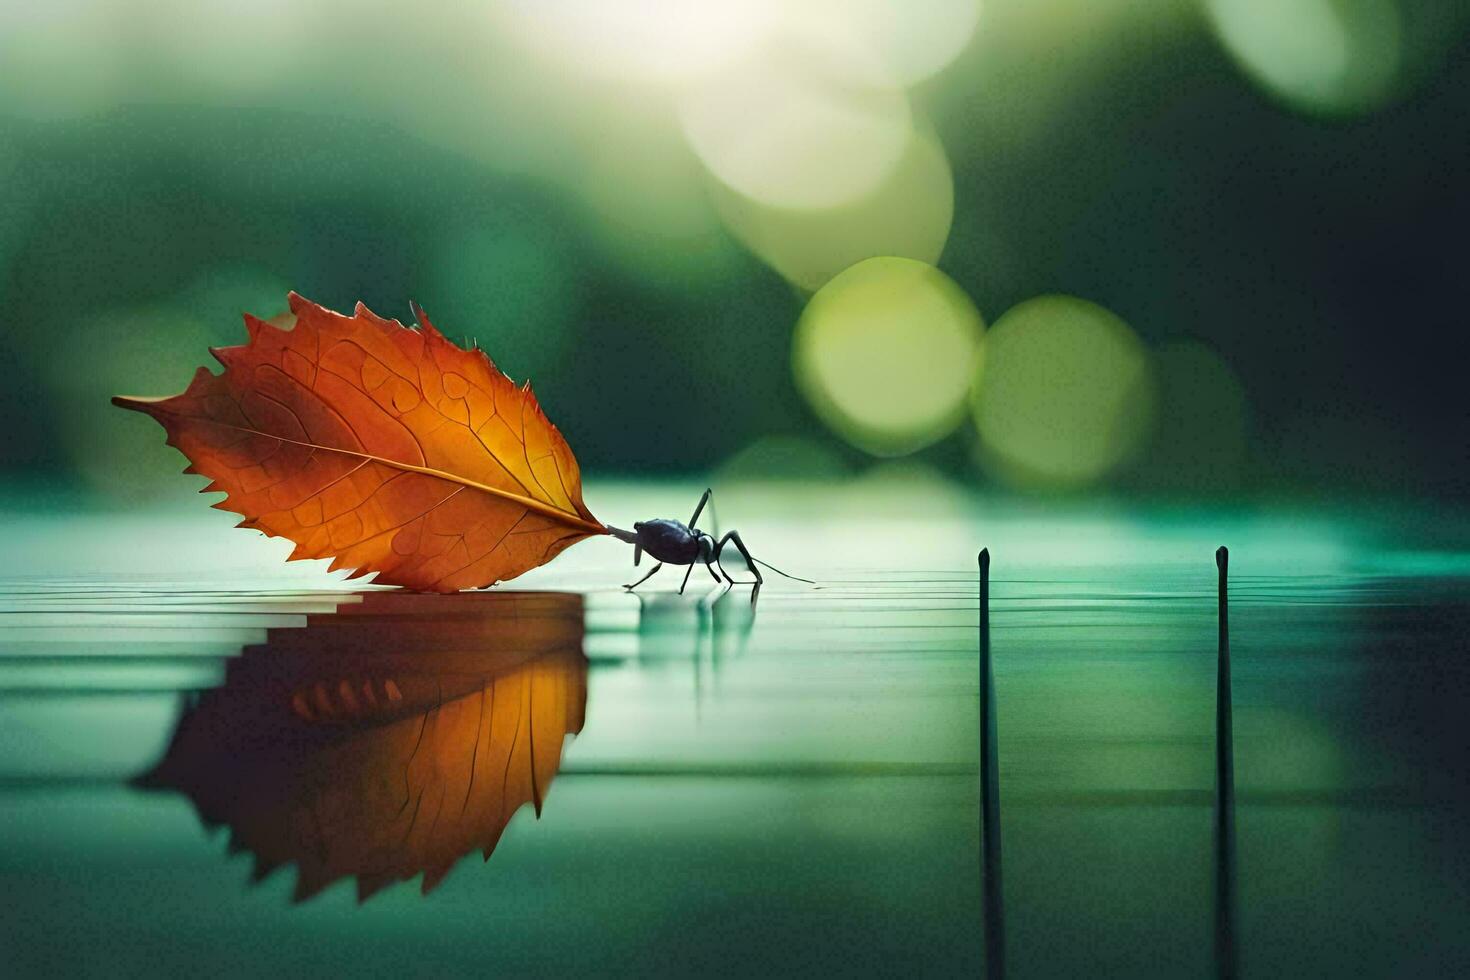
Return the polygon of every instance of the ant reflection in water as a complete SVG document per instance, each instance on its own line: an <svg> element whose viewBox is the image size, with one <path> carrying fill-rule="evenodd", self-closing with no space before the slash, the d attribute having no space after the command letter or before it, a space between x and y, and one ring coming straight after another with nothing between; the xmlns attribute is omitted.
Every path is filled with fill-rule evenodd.
<svg viewBox="0 0 1470 980"><path fill-rule="evenodd" d="M539 810L560 763L565 736L581 731L585 711L587 663L582 647L584 620L581 596L549 593L482 593L441 596L380 592L326 616L309 616L306 628L272 629L265 645L250 647L228 665L225 683L187 707L160 763L136 782L142 787L176 790L191 798L205 824L230 828L230 850L253 852L257 882L283 864L297 864L296 900L306 899L342 877L356 877L359 899L422 872L424 893L435 887L462 856L477 848L488 859L513 814L527 802Z"/></svg>
<svg viewBox="0 0 1470 980"><path fill-rule="evenodd" d="M734 601L727 591L710 600L702 599L692 603L672 592L635 593L639 603L638 638L638 660L645 669L666 669L686 665L693 670L693 691L696 716L702 711L706 694L706 673L716 682L723 662L739 657L745 650L753 630L756 611L751 604Z"/></svg>
<svg viewBox="0 0 1470 980"><path fill-rule="evenodd" d="M744 651L754 627L755 613L749 604L733 601L727 592L691 603L675 592L634 592L639 604L638 641L639 658L644 661L677 661L710 659L716 661L737 656Z"/></svg>

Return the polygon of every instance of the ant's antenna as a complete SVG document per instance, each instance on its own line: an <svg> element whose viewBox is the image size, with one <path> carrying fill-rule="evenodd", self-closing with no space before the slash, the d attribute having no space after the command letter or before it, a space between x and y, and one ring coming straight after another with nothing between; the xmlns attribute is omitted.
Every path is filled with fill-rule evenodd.
<svg viewBox="0 0 1470 980"><path fill-rule="evenodd" d="M790 579L808 584L817 585L814 581L798 577L785 572L759 559L752 556L751 560L778 574Z"/></svg>

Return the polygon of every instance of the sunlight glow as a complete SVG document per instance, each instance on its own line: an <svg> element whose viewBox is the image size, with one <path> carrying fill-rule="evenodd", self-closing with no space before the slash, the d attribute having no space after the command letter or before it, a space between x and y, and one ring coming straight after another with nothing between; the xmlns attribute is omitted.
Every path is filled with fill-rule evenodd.
<svg viewBox="0 0 1470 980"><path fill-rule="evenodd" d="M650 82L675 82L702 74L732 59L768 35L773 28L776 8L762 0L739 2L720 0L693 3L669 0L516 0L499 11L528 46L571 70L621 81Z"/></svg>

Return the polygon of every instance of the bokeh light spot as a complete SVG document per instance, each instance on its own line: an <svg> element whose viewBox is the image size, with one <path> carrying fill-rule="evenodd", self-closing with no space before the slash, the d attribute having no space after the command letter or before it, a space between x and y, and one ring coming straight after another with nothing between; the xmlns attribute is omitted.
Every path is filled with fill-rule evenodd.
<svg viewBox="0 0 1470 980"><path fill-rule="evenodd" d="M952 280L928 264L900 257L880 257L866 260L839 274L812 297L798 322L794 339L793 364L798 385L822 420L850 443L878 456L902 455L926 446L950 433L963 419L965 395L980 358L983 322L968 296Z"/></svg>
<svg viewBox="0 0 1470 980"><path fill-rule="evenodd" d="M749 249L795 285L813 291L848 266L872 256L898 256L936 264L946 244L953 216L954 195L953 176L943 147L934 132L922 131L913 133L907 150L887 179L869 193L845 205L818 209L791 209L762 204L712 181L711 195L726 225Z"/></svg>
<svg viewBox="0 0 1470 980"><path fill-rule="evenodd" d="M1213 27L1225 48L1258 83L1292 106L1306 111L1330 114L1356 112L1372 108L1389 96L1398 79L1401 54L1400 17L1392 0L1206 0Z"/></svg>
<svg viewBox="0 0 1470 980"><path fill-rule="evenodd" d="M764 52L733 64L691 88L679 100L680 119L689 144L712 174L731 188L755 200L782 207L807 208L838 206L870 193L893 171L907 148L912 130L909 104L903 92L852 87L788 58Z"/></svg>
<svg viewBox="0 0 1470 980"><path fill-rule="evenodd" d="M578 72L622 81L673 82L700 74L735 56L765 36L773 26L776 8L765 0L701 0L695 3L673 0L520 0L504 5L498 13L533 48Z"/></svg>
<svg viewBox="0 0 1470 980"><path fill-rule="evenodd" d="M905 0L901 3L890 0L805 0L782 7L788 30L812 47L818 57L835 57L860 71L855 79L872 85L908 86L928 78L950 64L971 41L980 19L980 0Z"/></svg>
<svg viewBox="0 0 1470 980"><path fill-rule="evenodd" d="M1151 433L1156 397L1148 354L1129 325L1098 305L1069 296L1046 296L1025 301L1003 314L987 334L984 373L976 378L972 402L984 466L1008 481L1019 485L1064 487L1092 483L1134 456Z"/></svg>

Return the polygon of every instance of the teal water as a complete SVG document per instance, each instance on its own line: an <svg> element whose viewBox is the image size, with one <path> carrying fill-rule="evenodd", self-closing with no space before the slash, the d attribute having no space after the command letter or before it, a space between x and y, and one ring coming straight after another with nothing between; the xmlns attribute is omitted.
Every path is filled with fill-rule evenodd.
<svg viewBox="0 0 1470 980"><path fill-rule="evenodd" d="M1470 721L1470 564L1453 523L1387 517L991 509L930 490L814 499L754 493L720 501L758 554L823 586L772 581L752 615L746 593L675 596L668 571L630 597L628 556L611 542L590 542L496 595L454 597L434 606L390 590L356 590L310 566L278 564L278 548L211 512L12 512L0 615L0 963L5 974L507 973L974 974L985 967L979 833L975 550L991 547L1008 961L1012 976L1213 974L1215 545L1231 545L1237 841L1236 955L1244 975L1450 975L1470 972ZM500 746L483 709L536 669L550 672L516 704L545 706L546 683L586 710L558 765L525 770L544 806L516 806L517 766L501 762L504 801L466 776ZM588 498L609 520L688 508L675 488L604 487ZM356 878L471 849L426 896L419 880L391 881L360 904ZM306 867L345 874L294 902ZM511 814L488 862L478 848L508 806ZM291 859L252 884L258 853ZM392 803L401 781L421 814L422 820ZM167 779L134 783L172 757ZM389 706L382 681L391 676L403 697Z"/></svg>

